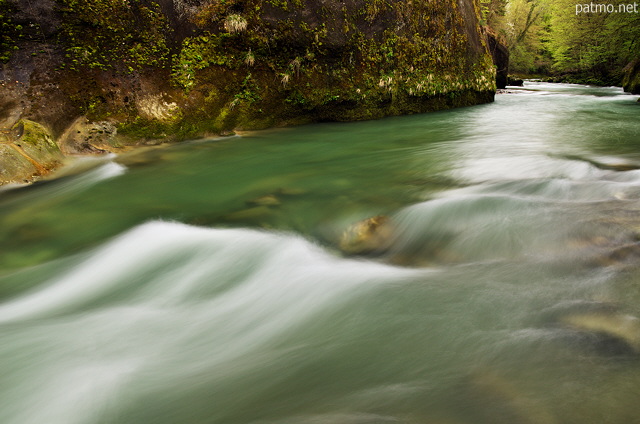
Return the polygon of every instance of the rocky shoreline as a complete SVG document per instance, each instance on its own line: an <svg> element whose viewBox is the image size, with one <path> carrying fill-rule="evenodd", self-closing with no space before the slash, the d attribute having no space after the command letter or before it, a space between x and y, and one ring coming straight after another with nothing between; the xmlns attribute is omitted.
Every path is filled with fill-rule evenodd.
<svg viewBox="0 0 640 424"><path fill-rule="evenodd" d="M326 121L355 121L418 113L491 102L495 94L495 69L481 21L478 0L408 3L401 1L349 0L339 3L327 0L231 0L219 3L200 0L145 0L117 3L104 0L35 0L27 2L0 0L3 15L8 17L7 35L14 45L2 44L4 63L0 68L0 130L7 135L22 123L34 122L45 136L37 148L44 151L53 139L57 147L50 158L20 155L9 138L3 142L6 160L0 183L33 181L63 162L60 157L118 152L138 146L233 133L237 130L250 130Z"/></svg>

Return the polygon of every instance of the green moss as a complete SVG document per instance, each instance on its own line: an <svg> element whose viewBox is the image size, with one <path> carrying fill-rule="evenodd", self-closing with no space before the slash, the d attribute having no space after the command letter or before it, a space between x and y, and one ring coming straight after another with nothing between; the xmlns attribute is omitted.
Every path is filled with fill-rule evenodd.
<svg viewBox="0 0 640 424"><path fill-rule="evenodd" d="M64 18L60 36L62 42L66 47L66 66L76 70L84 67L106 69L116 67L131 71L147 67L167 67L169 56L167 38L170 32L166 17L162 13L159 5L154 2L137 2L102 0L57 0L61 7Z"/></svg>
<svg viewBox="0 0 640 424"><path fill-rule="evenodd" d="M213 66L223 66L229 68L238 68L242 62L236 54L236 50L233 45L229 34L213 34L208 32L202 35L193 37L188 37L184 39L181 47L180 53L173 57L172 76L175 83L188 91L196 84L196 75L197 71Z"/></svg>
<svg viewBox="0 0 640 424"><path fill-rule="evenodd" d="M184 39L171 56L166 54L166 38L150 49L138 42L166 27L166 20L149 0L118 2L116 13L103 17L109 0L57 0L67 5L66 13L81 12L64 27L73 64L104 69L119 61L132 68L149 65L170 72L173 84L183 89L184 103L179 106L184 113L171 122L158 122L135 117L135 106L122 112L129 120L119 128L121 133L140 138L187 138L201 133L227 130L235 127L254 128L319 120L343 120L372 119L391 114L412 113L486 101L495 90L494 68L486 51L471 55L462 14L455 0L439 2L392 2L388 0L369 0L348 5L360 7L355 13L345 5L340 12L329 8L311 11L315 17L310 19L295 9L311 5L300 0L213 0L205 3L191 20L201 27L198 33ZM100 56L114 38L113 34L120 34L125 45L104 57ZM136 37L126 20L133 16L146 16L142 30L136 29ZM99 102L89 102L87 107L97 115L108 113ZM372 33L370 27L373 23L387 27L386 31ZM88 29L93 39L80 41L80 31ZM154 63L148 56L155 51L159 59Z"/></svg>
<svg viewBox="0 0 640 424"><path fill-rule="evenodd" d="M62 155L59 148L55 142L51 133L43 125L26 119L21 119L14 127L15 130L19 126L23 126L21 137L14 141L14 144L19 147L32 159L46 169L51 169L58 165L61 161Z"/></svg>
<svg viewBox="0 0 640 424"><path fill-rule="evenodd" d="M12 17L15 10L11 4L5 0L0 0L0 63L7 63L14 51L18 49L16 42L23 37L23 27L14 23Z"/></svg>
<svg viewBox="0 0 640 424"><path fill-rule="evenodd" d="M43 144L52 149L56 150L57 146L50 132L42 125L33 121L22 119L13 127L16 128L21 125L23 126L23 134L20 138L20 142L34 145L38 145Z"/></svg>

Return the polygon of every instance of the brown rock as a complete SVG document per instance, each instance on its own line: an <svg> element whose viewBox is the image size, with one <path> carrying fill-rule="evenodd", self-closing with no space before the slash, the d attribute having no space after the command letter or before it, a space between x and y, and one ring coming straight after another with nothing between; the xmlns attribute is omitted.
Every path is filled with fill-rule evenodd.
<svg viewBox="0 0 640 424"><path fill-rule="evenodd" d="M355 223L342 233L339 243L339 247L344 253L356 255L362 254L381 253L385 251L390 247L394 232L393 225L388 217L380 215Z"/></svg>

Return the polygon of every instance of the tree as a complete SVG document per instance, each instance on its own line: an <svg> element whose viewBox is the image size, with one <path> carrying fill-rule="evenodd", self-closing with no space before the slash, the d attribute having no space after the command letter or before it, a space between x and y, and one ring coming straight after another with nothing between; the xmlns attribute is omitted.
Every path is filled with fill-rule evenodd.
<svg viewBox="0 0 640 424"><path fill-rule="evenodd" d="M622 68L640 54L640 13L619 13L621 5L627 5L626 0L616 0L609 3L610 10L615 10L615 14L604 11L577 13L576 0L550 0L550 33L546 44L553 57L555 70L561 72L579 73L593 77L595 82L610 83L619 83Z"/></svg>

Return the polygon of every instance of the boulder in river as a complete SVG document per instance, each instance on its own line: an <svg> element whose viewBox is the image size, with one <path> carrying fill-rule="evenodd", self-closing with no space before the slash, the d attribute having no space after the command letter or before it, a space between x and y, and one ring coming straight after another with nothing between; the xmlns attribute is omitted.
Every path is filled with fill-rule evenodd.
<svg viewBox="0 0 640 424"><path fill-rule="evenodd" d="M382 253L390 247L394 232L394 227L389 217L381 215L370 218L360 221L352 225L342 233L339 243L339 247L345 254L357 255Z"/></svg>
<svg viewBox="0 0 640 424"><path fill-rule="evenodd" d="M510 86L518 86L522 87L524 84L524 80L516 78L509 76L507 80L507 85Z"/></svg>

